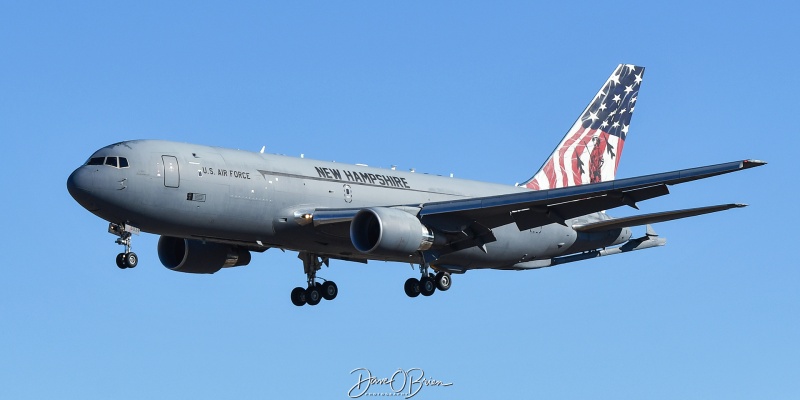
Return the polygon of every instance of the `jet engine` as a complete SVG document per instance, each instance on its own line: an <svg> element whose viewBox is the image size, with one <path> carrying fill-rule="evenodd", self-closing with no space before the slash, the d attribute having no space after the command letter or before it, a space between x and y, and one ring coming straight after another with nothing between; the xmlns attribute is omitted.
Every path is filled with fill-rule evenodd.
<svg viewBox="0 0 800 400"><path fill-rule="evenodd" d="M397 254L406 255L429 249L434 243L435 236L433 231L421 223L417 217L402 210L390 208L377 207L362 209L357 213L351 223L350 230L351 241L357 250L364 253Z"/></svg>
<svg viewBox="0 0 800 400"><path fill-rule="evenodd" d="M239 247L216 243L198 241L165 236L161 236L158 243L158 256L163 265L171 270L180 272L213 274L222 268L247 265L251 259L250 252Z"/></svg>

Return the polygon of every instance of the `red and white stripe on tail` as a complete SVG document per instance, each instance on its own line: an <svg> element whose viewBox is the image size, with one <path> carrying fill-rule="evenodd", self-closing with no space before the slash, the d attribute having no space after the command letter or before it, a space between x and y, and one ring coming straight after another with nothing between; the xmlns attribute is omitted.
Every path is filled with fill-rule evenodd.
<svg viewBox="0 0 800 400"><path fill-rule="evenodd" d="M592 100L538 172L522 185L534 190L552 189L613 180L617 170L645 68L628 64L620 64Z"/></svg>

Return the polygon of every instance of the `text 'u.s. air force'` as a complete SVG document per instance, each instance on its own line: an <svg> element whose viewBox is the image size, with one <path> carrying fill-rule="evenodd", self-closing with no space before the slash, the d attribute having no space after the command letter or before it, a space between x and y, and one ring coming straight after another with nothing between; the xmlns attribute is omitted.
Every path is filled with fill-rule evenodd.
<svg viewBox="0 0 800 400"><path fill-rule="evenodd" d="M202 172L203 174L234 178L251 180L249 172L227 169L216 169L209 167L202 167Z"/></svg>
<svg viewBox="0 0 800 400"><path fill-rule="evenodd" d="M411 189L405 178L395 176L369 173L336 169L324 167L315 167L319 177L328 179L361 183L384 186Z"/></svg>

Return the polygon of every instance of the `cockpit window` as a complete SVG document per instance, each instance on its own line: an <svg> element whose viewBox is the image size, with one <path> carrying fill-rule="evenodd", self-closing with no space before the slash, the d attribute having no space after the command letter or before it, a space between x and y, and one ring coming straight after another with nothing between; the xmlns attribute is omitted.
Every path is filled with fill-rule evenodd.
<svg viewBox="0 0 800 400"><path fill-rule="evenodd" d="M128 168L129 164L127 158L123 157L92 157L87 161L86 165L104 165L113 167L118 168Z"/></svg>

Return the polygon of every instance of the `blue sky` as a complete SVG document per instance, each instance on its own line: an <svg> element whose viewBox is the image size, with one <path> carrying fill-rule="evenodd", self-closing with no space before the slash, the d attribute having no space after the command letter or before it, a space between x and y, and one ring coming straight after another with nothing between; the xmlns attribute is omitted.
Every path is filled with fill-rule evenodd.
<svg viewBox="0 0 800 400"><path fill-rule="evenodd" d="M364 367L380 378L415 367L452 387L425 387L413 398L797 398L800 394L800 282L795 247L798 128L798 6L772 1L644 4L640 2L307 2L278 5L264 2L0 2L0 129L3 146L0 306L0 398L345 398L358 377L349 371ZM157 138L315 158L398 168L514 185L532 175L616 65L628 62L648 67L617 176L626 177L747 158L767 159L767 167L673 187L671 195L641 204L643 213L730 202L749 203L748 208L656 225L667 247L531 272L474 271L455 278L451 291L412 301L403 294L402 282L416 273L407 264L334 262L319 275L339 283L339 298L315 307L294 307L288 293L305 279L295 253L270 250L247 266L206 276L175 273L159 265L154 234L135 237L134 248L141 258L136 270L117 270L113 258L119 251L104 222L78 206L65 190L66 177L96 149L124 139Z"/></svg>

